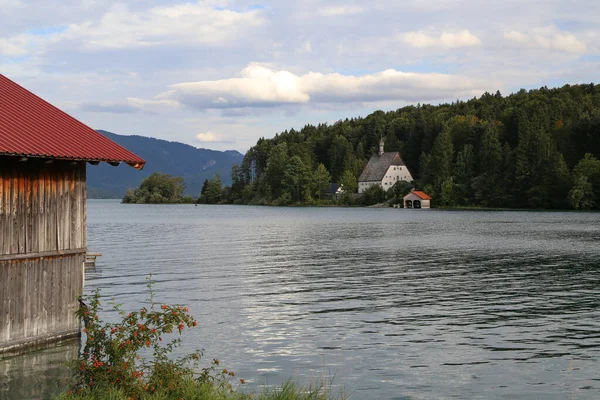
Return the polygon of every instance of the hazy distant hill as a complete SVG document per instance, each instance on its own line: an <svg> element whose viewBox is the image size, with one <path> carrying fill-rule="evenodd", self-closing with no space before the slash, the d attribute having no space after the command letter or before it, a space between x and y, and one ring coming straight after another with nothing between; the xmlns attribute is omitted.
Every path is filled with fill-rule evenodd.
<svg viewBox="0 0 600 400"><path fill-rule="evenodd" d="M197 197L205 179L211 179L218 171L225 185L231 185L231 168L234 163L240 164L243 158L242 154L236 151L220 151L196 148L185 144L140 136L124 136L100 130L100 133L138 155L146 160L146 165L142 171L138 171L126 165L121 165L114 167L104 163L94 166L88 165L87 176L88 198L122 198L127 189L137 187L144 178L155 172L159 172L184 177L186 185L186 194Z"/></svg>

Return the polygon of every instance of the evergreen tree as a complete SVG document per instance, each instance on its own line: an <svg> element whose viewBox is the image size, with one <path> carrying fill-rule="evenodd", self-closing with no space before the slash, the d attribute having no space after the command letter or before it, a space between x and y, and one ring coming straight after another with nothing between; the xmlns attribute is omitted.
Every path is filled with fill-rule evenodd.
<svg viewBox="0 0 600 400"><path fill-rule="evenodd" d="M432 181L435 189L435 193L441 193L442 184L448 180L452 175L453 147L451 136L447 130L444 130L435 140L433 146L428 165L428 174L432 177Z"/></svg>
<svg viewBox="0 0 600 400"><path fill-rule="evenodd" d="M346 170L342 176L340 182L341 185L343 189L344 193L356 193L358 189L358 184L357 179L354 174L350 170Z"/></svg>
<svg viewBox="0 0 600 400"><path fill-rule="evenodd" d="M432 168L430 168L431 162L431 156L426 154L423 152L419 158L420 172L419 186L423 187L429 185L434 185L434 177Z"/></svg>
<svg viewBox="0 0 600 400"><path fill-rule="evenodd" d="M222 182L219 174L217 173L208 183L206 190L203 196L204 203L209 204L216 204L221 201L222 189Z"/></svg>
<svg viewBox="0 0 600 400"><path fill-rule="evenodd" d="M200 195L204 195L205 192L209 182L206 178L201 189L201 191Z"/></svg>
<svg viewBox="0 0 600 400"><path fill-rule="evenodd" d="M460 205L469 205L473 204L474 198L472 186L472 182L476 171L476 161L473 146L467 143L457 155L454 178L455 198L456 202Z"/></svg>
<svg viewBox="0 0 600 400"><path fill-rule="evenodd" d="M450 207L455 205L454 194L454 182L453 177L449 177L441 184L440 193L440 205L443 206Z"/></svg>
<svg viewBox="0 0 600 400"><path fill-rule="evenodd" d="M600 161L587 152L584 158L580 160L573 170L573 184L568 196L569 204L575 209L588 209L600 207Z"/></svg>
<svg viewBox="0 0 600 400"><path fill-rule="evenodd" d="M282 189L282 183L288 159L287 142L282 142L274 147L269 156L265 170L266 180L272 192L273 198L277 198L281 195Z"/></svg>
<svg viewBox="0 0 600 400"><path fill-rule="evenodd" d="M346 138L337 134L329 148L329 170L334 181L339 181L344 171L349 168L351 163L353 159L352 154L353 153L351 145Z"/></svg>
<svg viewBox="0 0 600 400"><path fill-rule="evenodd" d="M360 160L364 160L365 158L365 154L364 147L362 142L359 142L356 149L356 158L358 158Z"/></svg>
<svg viewBox="0 0 600 400"><path fill-rule="evenodd" d="M501 183L502 169L502 149L496 129L492 126L488 124L485 129L481 138L479 157L479 169L480 174L473 180L473 187L478 204L486 206L496 206L500 205L502 196L502 187Z"/></svg>
<svg viewBox="0 0 600 400"><path fill-rule="evenodd" d="M571 206L575 209L587 210L592 208L596 205L593 185L589 181L587 176L583 175L578 175L580 176L575 176L573 185L570 191L568 196L568 200Z"/></svg>
<svg viewBox="0 0 600 400"><path fill-rule="evenodd" d="M231 171L231 180L232 182L228 197L230 202L234 202L242 197L242 193L245 186L244 178L244 174L242 168L236 164L233 164Z"/></svg>
<svg viewBox="0 0 600 400"><path fill-rule="evenodd" d="M301 201L301 195L303 192L307 177L306 167L299 156L292 156L289 160L285 169L283 182L283 186L286 193L289 193L292 200L295 201Z"/></svg>
<svg viewBox="0 0 600 400"><path fill-rule="evenodd" d="M323 198L326 194L329 189L331 182L331 176L323 164L319 164L316 170L314 171L312 179L313 187L313 192L319 200Z"/></svg>

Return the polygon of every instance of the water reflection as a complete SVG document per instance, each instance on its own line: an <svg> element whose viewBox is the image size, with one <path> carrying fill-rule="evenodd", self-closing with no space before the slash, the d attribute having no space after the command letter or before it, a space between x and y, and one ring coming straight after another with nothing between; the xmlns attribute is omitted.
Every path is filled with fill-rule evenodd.
<svg viewBox="0 0 600 400"><path fill-rule="evenodd" d="M410 212L400 210L342 209L289 209L241 207L129 207L116 204L90 203L90 243L106 255L102 271L90 278L88 289L98 285L127 303L140 300L144 274L155 273L159 297L191 306L202 325L188 340L190 350L201 343L209 358L217 356L255 385L278 384L291 376L304 383L336 376L335 383L354 393L353 398L569 398L599 398L600 388L596 374L600 343L599 311L600 253L592 244L600 235L600 214L550 213Z"/></svg>
<svg viewBox="0 0 600 400"><path fill-rule="evenodd" d="M46 398L54 394L63 392L68 386L69 371L65 363L77 357L79 342L78 339L60 342L18 354L0 354L0 400L21 400Z"/></svg>
<svg viewBox="0 0 600 400"><path fill-rule="evenodd" d="M104 296L113 297L127 309L133 309L146 299L145 278L151 272L156 281L156 297L164 302L187 304L201 324L186 335L181 354L203 346L207 360L216 357L255 387L266 384L277 385L291 377L305 383L332 377L357 399L520 398L600 398L600 379L597 374L600 351L600 252L597 245L600 235L600 213L454 212L371 209L317 209L210 206L135 206L91 200L88 205L89 250L103 252L96 270L87 274L87 291L101 286Z"/></svg>

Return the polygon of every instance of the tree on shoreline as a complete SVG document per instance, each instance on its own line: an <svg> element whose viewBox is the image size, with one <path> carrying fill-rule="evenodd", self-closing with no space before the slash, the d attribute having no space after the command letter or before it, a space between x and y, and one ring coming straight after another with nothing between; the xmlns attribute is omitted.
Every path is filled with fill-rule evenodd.
<svg viewBox="0 0 600 400"><path fill-rule="evenodd" d="M168 174L154 173L142 181L139 188L135 189L129 189L126 193L122 201L124 203L147 204L182 203L190 203L194 200L190 197L182 196L185 189L184 179L181 177L175 177Z"/></svg>
<svg viewBox="0 0 600 400"><path fill-rule="evenodd" d="M219 203L222 199L222 195L223 191L221 177L220 179L220 174L217 173L206 185L203 191L198 198L197 203L208 204L215 204Z"/></svg>

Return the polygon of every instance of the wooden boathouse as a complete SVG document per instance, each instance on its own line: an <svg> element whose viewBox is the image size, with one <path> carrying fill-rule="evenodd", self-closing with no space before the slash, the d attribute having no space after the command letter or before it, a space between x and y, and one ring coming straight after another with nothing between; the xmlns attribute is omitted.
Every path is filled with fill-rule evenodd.
<svg viewBox="0 0 600 400"><path fill-rule="evenodd" d="M83 287L84 266L86 251L86 162L95 165L103 161L115 166L124 162L137 169L143 168L145 161L7 78L0 74L0 352L79 334L79 322L75 314Z"/></svg>

